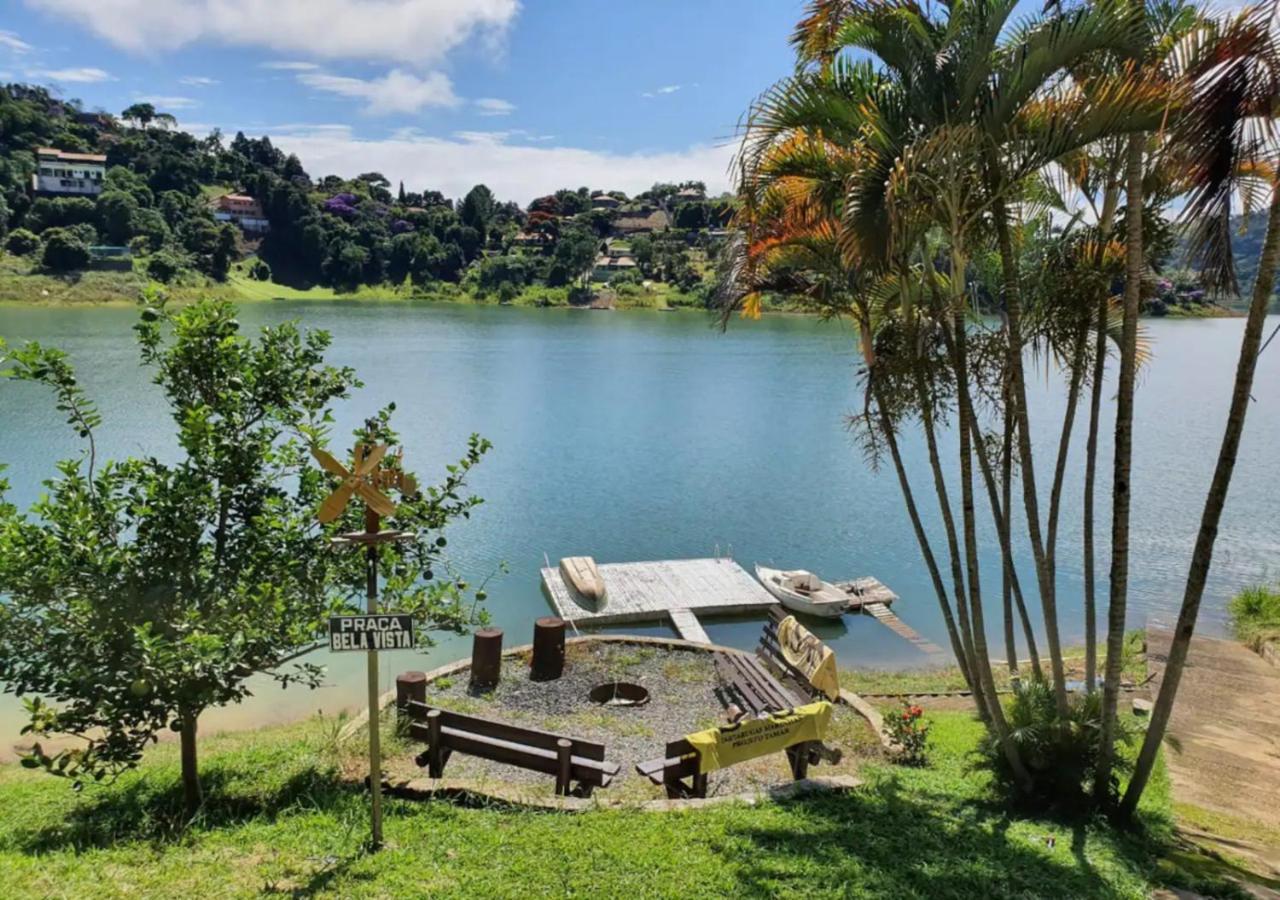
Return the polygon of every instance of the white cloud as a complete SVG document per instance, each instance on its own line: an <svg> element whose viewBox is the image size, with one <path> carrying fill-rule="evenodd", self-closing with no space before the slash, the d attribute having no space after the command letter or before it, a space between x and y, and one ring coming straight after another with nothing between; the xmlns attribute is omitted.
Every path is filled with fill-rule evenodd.
<svg viewBox="0 0 1280 900"><path fill-rule="evenodd" d="M461 132L450 138L426 137L415 131L400 128L387 139L358 139L348 127L328 126L313 130L296 127L268 129L274 143L286 152L296 153L313 176L332 174L350 177L363 172L380 171L394 182L402 179L410 190L437 189L452 197L462 197L475 183L486 183L502 200L516 200L522 204L560 188L590 183L637 194L659 181L703 180L712 194L729 189L729 164L736 147L697 145L681 151L619 154L569 147L512 142L516 132ZM535 135L519 138L530 142L547 136Z"/></svg>
<svg viewBox="0 0 1280 900"><path fill-rule="evenodd" d="M193 98L182 96L150 95L135 95L135 102L152 104L160 112L192 108L198 106L199 102Z"/></svg>
<svg viewBox="0 0 1280 900"><path fill-rule="evenodd" d="M322 72L304 72L297 76L300 82L312 88L348 98L366 101L365 112L374 115L418 112L425 107L455 107L460 101L454 93L450 79L441 72L430 72L423 78L401 69L393 69L381 78L365 79L335 75Z"/></svg>
<svg viewBox="0 0 1280 900"><path fill-rule="evenodd" d="M263 68L286 71L311 71L319 69L318 64L301 61L270 61L260 64Z"/></svg>
<svg viewBox="0 0 1280 900"><path fill-rule="evenodd" d="M682 85L666 85L650 91L641 92L641 96L647 98L654 98L660 96L673 94L681 90Z"/></svg>
<svg viewBox="0 0 1280 900"><path fill-rule="evenodd" d="M111 74L102 69L91 67L74 67L59 69L39 69L27 70L25 74L31 78L56 82L73 83L97 83L116 80Z"/></svg>
<svg viewBox="0 0 1280 900"><path fill-rule="evenodd" d="M81 24L122 49L140 53L172 50L197 41L261 47L327 59L383 60L428 67L473 36L501 40L519 10L519 0L270 0L43 0L25 0L28 6L51 13L67 23Z"/></svg>
<svg viewBox="0 0 1280 900"><path fill-rule="evenodd" d="M33 49L31 45L20 39L18 35L12 31L0 30L0 47L4 47L14 53L20 54L25 53Z"/></svg>
<svg viewBox="0 0 1280 900"><path fill-rule="evenodd" d="M498 98L480 98L474 101L475 106L480 110L479 114L483 116L505 116L510 114L515 111L516 107L512 102Z"/></svg>
<svg viewBox="0 0 1280 900"><path fill-rule="evenodd" d="M201 87L213 86L221 83L220 80L205 76L184 76L178 80L182 85Z"/></svg>

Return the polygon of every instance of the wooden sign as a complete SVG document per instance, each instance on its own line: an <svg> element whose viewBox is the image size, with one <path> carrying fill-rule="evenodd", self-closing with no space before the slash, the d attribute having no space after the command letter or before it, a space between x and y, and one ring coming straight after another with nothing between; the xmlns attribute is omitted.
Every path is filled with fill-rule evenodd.
<svg viewBox="0 0 1280 900"><path fill-rule="evenodd" d="M415 648L413 616L402 614L377 614L368 615L332 616L329 620L329 637L330 649L335 652L356 651L374 652L388 650L407 650Z"/></svg>

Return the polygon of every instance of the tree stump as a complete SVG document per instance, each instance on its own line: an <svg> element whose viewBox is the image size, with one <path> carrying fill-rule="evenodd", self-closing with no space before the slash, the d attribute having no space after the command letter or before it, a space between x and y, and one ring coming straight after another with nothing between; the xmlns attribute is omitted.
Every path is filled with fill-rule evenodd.
<svg viewBox="0 0 1280 900"><path fill-rule="evenodd" d="M558 617L543 617L536 620L533 641L531 675L532 680L554 680L560 678L563 672L565 656L565 636L566 624L564 620Z"/></svg>
<svg viewBox="0 0 1280 900"><path fill-rule="evenodd" d="M471 683L473 687L487 688L496 685L500 679L502 652L503 631L498 628L481 628L474 633L471 671Z"/></svg>

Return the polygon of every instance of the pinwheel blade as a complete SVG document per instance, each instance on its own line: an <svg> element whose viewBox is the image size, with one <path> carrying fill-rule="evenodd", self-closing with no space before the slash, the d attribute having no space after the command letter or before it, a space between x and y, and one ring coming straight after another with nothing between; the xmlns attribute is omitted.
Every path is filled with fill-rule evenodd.
<svg viewBox="0 0 1280 900"><path fill-rule="evenodd" d="M326 524L335 520L342 514L353 492L357 486L357 481L353 478L348 478L326 498L321 505L318 515L320 522Z"/></svg>
<svg viewBox="0 0 1280 900"><path fill-rule="evenodd" d="M341 478L347 478L350 474L347 469L330 454L326 451L318 447L311 447L311 453L323 469Z"/></svg>
<svg viewBox="0 0 1280 900"><path fill-rule="evenodd" d="M383 517L390 517L395 515L396 507L389 498L365 482L361 482L356 486L356 490L371 510Z"/></svg>
<svg viewBox="0 0 1280 900"><path fill-rule="evenodd" d="M368 475L380 462L385 455L388 449L387 445L376 445L367 456L357 457L356 474L361 475Z"/></svg>

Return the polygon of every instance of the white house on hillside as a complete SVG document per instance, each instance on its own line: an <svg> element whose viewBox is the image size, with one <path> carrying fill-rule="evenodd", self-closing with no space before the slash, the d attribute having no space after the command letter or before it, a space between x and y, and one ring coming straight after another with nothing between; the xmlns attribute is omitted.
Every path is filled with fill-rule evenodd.
<svg viewBox="0 0 1280 900"><path fill-rule="evenodd" d="M96 195L102 192L106 166L106 155L66 152L53 148L42 147L36 149L37 171L32 177L33 190L40 193L76 195Z"/></svg>

